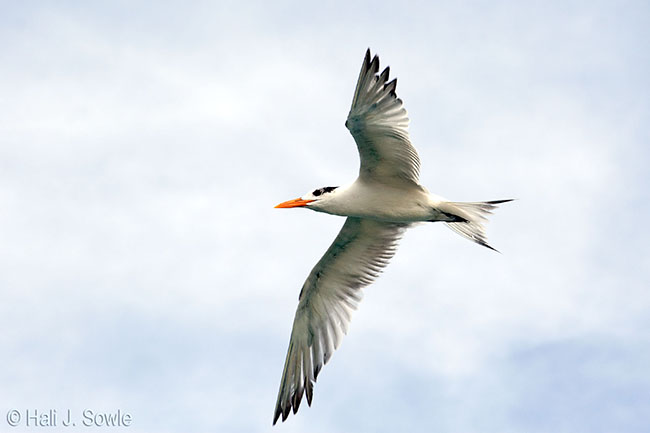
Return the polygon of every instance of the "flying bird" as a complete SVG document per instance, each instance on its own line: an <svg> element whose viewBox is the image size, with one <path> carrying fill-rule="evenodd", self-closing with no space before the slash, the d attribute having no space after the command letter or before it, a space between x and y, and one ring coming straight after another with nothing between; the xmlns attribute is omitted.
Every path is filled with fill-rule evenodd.
<svg viewBox="0 0 650 433"><path fill-rule="evenodd" d="M275 208L304 208L348 218L332 244L311 271L301 289L275 409L273 424L281 417L284 422L292 410L296 414L304 394L310 406L313 398L313 388L319 373L346 334L351 317L362 297L362 288L372 283L396 252L398 242L408 227L417 223L442 221L455 232L487 248L494 249L488 244L484 226L488 215L500 204L512 200L501 200L481 202L452 202L431 193L419 183L420 162L418 154L410 141L408 131L409 118L401 100L396 94L396 79L389 81L389 66L380 73L378 56L371 57L369 48L365 55L345 126L354 137L360 157L359 177L349 186L318 188L298 198L281 203Z"/></svg>

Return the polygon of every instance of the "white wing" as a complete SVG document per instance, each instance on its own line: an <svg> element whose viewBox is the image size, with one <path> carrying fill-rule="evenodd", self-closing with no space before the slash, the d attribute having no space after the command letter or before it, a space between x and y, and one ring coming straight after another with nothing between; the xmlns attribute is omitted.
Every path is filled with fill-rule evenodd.
<svg viewBox="0 0 650 433"><path fill-rule="evenodd" d="M278 396L273 423L281 416L284 422L292 408L295 415L305 392L309 406L312 400L314 383L322 367L328 360L346 333L351 316L362 296L361 288L371 283L378 275L395 253L398 242L408 225L349 217L331 246L312 270L301 290Z"/></svg>
<svg viewBox="0 0 650 433"><path fill-rule="evenodd" d="M357 84L351 108L346 124L357 144L361 162L359 177L371 180L385 181L389 178L399 178L418 183L420 165L419 156L409 140L408 128L409 118L401 100L395 94L397 79L387 82L389 74L389 66L379 75L379 58L375 55L371 61L370 50L367 50Z"/></svg>

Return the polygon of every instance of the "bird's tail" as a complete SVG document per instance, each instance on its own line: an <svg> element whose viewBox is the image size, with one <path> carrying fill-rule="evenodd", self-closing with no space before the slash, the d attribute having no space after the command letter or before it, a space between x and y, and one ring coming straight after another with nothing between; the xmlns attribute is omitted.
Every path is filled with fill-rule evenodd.
<svg viewBox="0 0 650 433"><path fill-rule="evenodd" d="M464 237L470 240L495 251L498 251L487 243L487 237L484 224L488 221L488 217L500 204L512 201L512 199L500 200L482 202L444 202L444 212L457 216L460 221L446 223L449 228Z"/></svg>

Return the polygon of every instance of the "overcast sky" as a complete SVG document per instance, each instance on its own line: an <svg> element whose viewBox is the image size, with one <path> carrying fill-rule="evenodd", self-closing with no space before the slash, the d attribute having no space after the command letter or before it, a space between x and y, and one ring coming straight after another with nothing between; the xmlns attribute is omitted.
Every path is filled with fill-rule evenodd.
<svg viewBox="0 0 650 433"><path fill-rule="evenodd" d="M645 1L337 2L274 1L158 2L33 2L0 2L0 431L37 431L25 425L26 411L69 410L80 425L82 411L130 413L130 432L540 432L647 432L650 421L650 241L647 223L650 216L650 6ZM500 255L471 243L439 224L418 226L407 233L392 264L366 293L342 345L318 378L312 408L303 405L297 415L271 429L274 406L300 286L344 222L338 217L299 210L273 210L274 205L318 187L342 185L355 179L359 161L353 139L343 126L364 53L369 46L391 70L411 119L411 137L422 158L422 183L435 193L459 201L518 198L495 213L487 231ZM23 417L13 429L7 424L12 409Z"/></svg>

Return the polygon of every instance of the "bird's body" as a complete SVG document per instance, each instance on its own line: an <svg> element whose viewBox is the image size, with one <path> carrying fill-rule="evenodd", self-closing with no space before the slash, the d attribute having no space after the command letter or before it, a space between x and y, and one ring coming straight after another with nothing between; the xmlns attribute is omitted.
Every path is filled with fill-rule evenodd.
<svg viewBox="0 0 650 433"><path fill-rule="evenodd" d="M377 57L372 58L367 50L355 91L351 109L346 124L356 142L361 161L358 179L348 186L319 188L299 198L278 204L279 208L303 207L317 211L347 217L345 224L332 244L310 273L301 290L273 420L274 424L280 416L285 420L292 409L296 413L304 394L311 405L314 384L322 366L326 363L346 332L352 313L362 296L361 289L375 279L395 253L398 242L406 229L415 223L442 221L462 236L489 248L483 225L491 211L499 204L510 200L468 203L448 201L431 193L419 183L420 158L409 140L407 114L395 92L396 80L388 81L389 67L379 74L379 61Z"/></svg>
<svg viewBox="0 0 650 433"><path fill-rule="evenodd" d="M348 186L337 188L328 200L319 201L309 207L314 210L340 216L349 216L393 222L409 222L426 221L435 218L435 208L436 202L424 187L413 183L405 182L377 183L360 179Z"/></svg>

